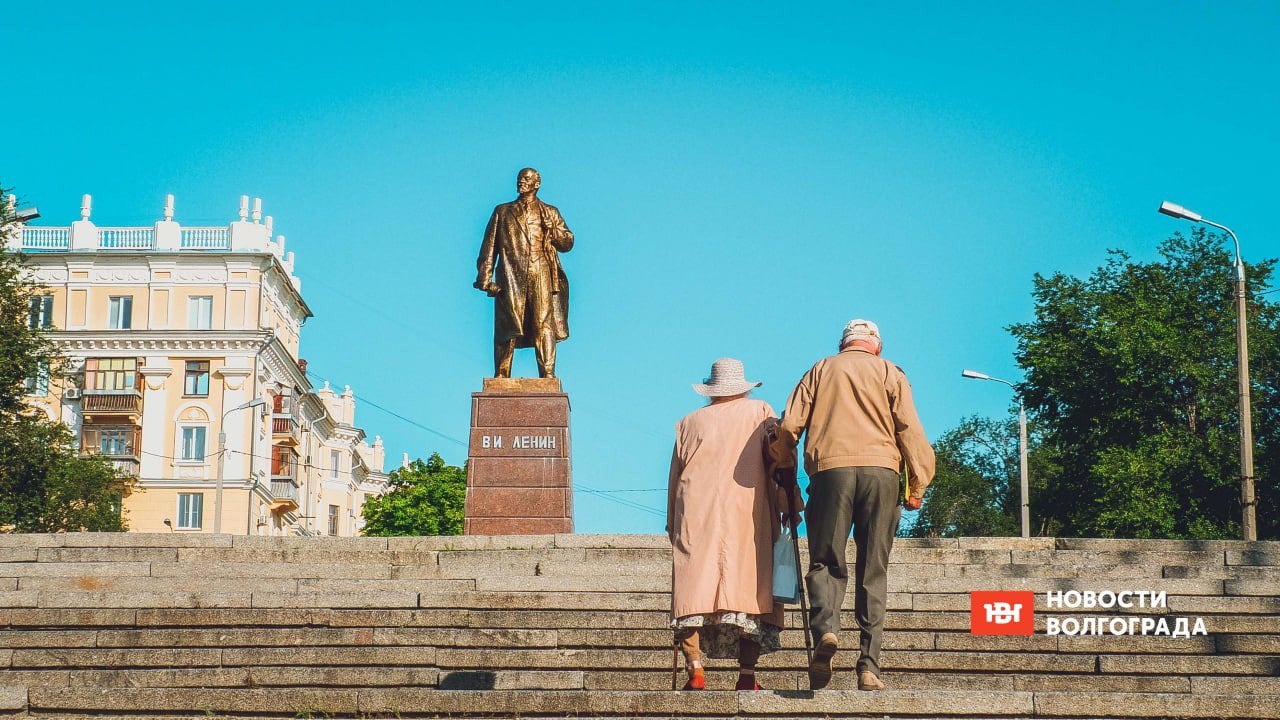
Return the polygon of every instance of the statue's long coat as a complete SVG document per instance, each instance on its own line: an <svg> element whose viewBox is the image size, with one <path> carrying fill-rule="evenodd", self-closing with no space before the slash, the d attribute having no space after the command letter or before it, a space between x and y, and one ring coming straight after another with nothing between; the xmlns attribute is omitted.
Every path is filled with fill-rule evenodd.
<svg viewBox="0 0 1280 720"><path fill-rule="evenodd" d="M479 282L487 281L496 270L496 284L502 289L495 299L495 342L516 337L518 348L533 347L538 329L525 326L525 309L531 255L536 252L545 254L544 270L550 274L553 331L557 342L568 338L568 281L557 254L573 249L574 237L565 224L558 209L535 198L533 202L539 207L543 228L543 247L535 247L528 237L516 202L500 204L495 208L486 228L484 239L477 262Z"/></svg>

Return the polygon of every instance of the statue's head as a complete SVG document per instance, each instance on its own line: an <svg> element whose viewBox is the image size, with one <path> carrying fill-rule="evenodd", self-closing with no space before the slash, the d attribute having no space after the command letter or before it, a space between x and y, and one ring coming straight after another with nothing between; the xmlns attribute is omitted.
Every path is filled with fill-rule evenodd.
<svg viewBox="0 0 1280 720"><path fill-rule="evenodd" d="M523 194L536 192L540 186L540 174L534 168L524 168L518 173L517 184L518 193Z"/></svg>

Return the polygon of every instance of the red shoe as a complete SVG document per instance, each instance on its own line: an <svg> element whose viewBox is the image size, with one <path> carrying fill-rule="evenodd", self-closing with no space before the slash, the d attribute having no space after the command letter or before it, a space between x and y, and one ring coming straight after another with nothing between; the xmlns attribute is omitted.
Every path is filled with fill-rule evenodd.
<svg viewBox="0 0 1280 720"><path fill-rule="evenodd" d="M740 675L736 684L735 689L740 691L743 690L758 691L763 689L758 683L757 685L754 675Z"/></svg>
<svg viewBox="0 0 1280 720"><path fill-rule="evenodd" d="M683 689L684 690L706 690L705 674L702 668L694 669Z"/></svg>

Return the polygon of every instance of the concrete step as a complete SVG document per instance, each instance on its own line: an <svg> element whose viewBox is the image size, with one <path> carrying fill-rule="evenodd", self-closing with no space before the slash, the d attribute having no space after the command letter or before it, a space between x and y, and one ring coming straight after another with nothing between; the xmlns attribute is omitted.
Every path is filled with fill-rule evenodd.
<svg viewBox="0 0 1280 720"><path fill-rule="evenodd" d="M210 578L197 576L164 577L93 575L69 576L36 576L17 577L18 590L69 592L109 592L114 594L189 592L206 592L210 587ZM246 585L257 591L284 592L297 592L301 581L293 578L255 578L246 581Z"/></svg>
<svg viewBox="0 0 1280 720"><path fill-rule="evenodd" d="M146 577L151 575L151 562L130 561L115 562L12 562L0 564L0 577L10 578L63 576L68 577L101 577L105 578L124 577Z"/></svg>
<svg viewBox="0 0 1280 720"><path fill-rule="evenodd" d="M172 563L150 563L150 573L153 577L192 576L207 578L329 578L352 579L391 579L391 564L387 562L377 563L333 563L327 562L305 563L275 562L176 562Z"/></svg>
<svg viewBox="0 0 1280 720"><path fill-rule="evenodd" d="M559 548L623 549L668 549L669 544L665 536L648 534L570 534L523 536L443 536L382 538L276 537L173 533L56 533L52 534L0 534L0 549L20 549L34 547L245 547L271 550L326 547L351 550L435 551L442 550L493 550ZM1236 540L1138 540L1079 538L962 537L958 538L895 539L895 549L1066 550L1117 552L1140 552L1144 551L1270 553L1280 552L1280 543L1274 541L1248 542Z"/></svg>
<svg viewBox="0 0 1280 720"><path fill-rule="evenodd" d="M438 685L440 674L437 668L381 666L360 667L268 666L228 668L184 668L105 670L69 670L61 687L126 687L149 688L210 687L374 687L378 686L417 687ZM5 681L6 675L0 671L0 682Z"/></svg>
<svg viewBox="0 0 1280 720"><path fill-rule="evenodd" d="M77 592L73 591L18 591L12 595L20 596L28 593L33 597L27 606L46 608L75 608L80 609L103 608L172 608L251 607L252 592L189 591L150 591L128 592L96 591ZM0 593L0 604L2 604L5 593Z"/></svg>
<svg viewBox="0 0 1280 720"><path fill-rule="evenodd" d="M225 597L214 606L232 606L226 598L248 592L270 594L319 592L341 594L378 593L451 593L472 591L495 593L645 593L669 595L671 584L669 575L605 576L480 576L473 579L395 579L370 577L373 566L357 566L370 571L353 577L312 577L304 570L296 578L284 577L283 570L276 576L247 574L239 577L230 569L177 575L133 576L55 574L47 577L36 574L0 579L0 596L16 599L5 606L21 606L29 602L31 592L48 593L51 598L79 592L153 596L152 603L171 593L204 593L216 579L236 579L243 593L211 593ZM1044 593L1051 591L1081 591L1114 588L1157 588L1169 597L1178 596L1275 598L1280 592L1280 578L1161 578L1157 577L1065 578L1035 577L916 577L890 569L889 593L903 595L962 595L973 591L994 589L1034 591L1042 596L1037 598L1039 605L1045 603ZM74 604L74 596L38 601L42 607L88 607ZM119 607L163 607L167 605L123 603Z"/></svg>
<svg viewBox="0 0 1280 720"><path fill-rule="evenodd" d="M604 669L546 670L464 670L442 671L433 667L377 666L321 667L311 666L250 666L232 667L142 669L0 670L0 686L177 688L206 687L246 688L251 687L438 687L442 689L551 690L574 689L599 690L663 690L671 688L671 668L623 671ZM947 671L938 672L887 670L881 676L893 690L983 690L1037 692L1090 692L1232 694L1236 693L1280 695L1280 677L1257 678L1221 676L1109 676L1093 674L1001 675ZM757 672L758 681L770 690L807 690L807 675L801 670L778 669L769 664L767 656ZM733 661L708 661L707 678L709 690L731 690L738 675ZM856 673L838 670L828 689L856 689ZM679 685L687 678L681 666L676 674Z"/></svg>
<svg viewBox="0 0 1280 720"><path fill-rule="evenodd" d="M436 663L440 668L463 669L570 669L595 667L619 669L668 669L672 661L672 649L668 648L620 649L548 648L542 649L436 648ZM1098 658L1097 653L1063 654L1052 652L992 652L884 650L881 660L883 667L904 670L987 672L1003 672L1096 673ZM1249 658L1179 655L1174 657L1186 667L1182 674L1261 674L1278 659L1270 657ZM770 667L801 670L806 667L805 653L800 647L769 654L762 662ZM1152 663L1150 667L1135 667L1125 670L1125 674L1171 674ZM841 664L853 665L858 654L853 651L837 655ZM1232 672L1212 663L1224 660L1236 660L1240 669ZM1132 665L1135 655L1116 655L1112 658L1127 658ZM1197 665L1195 661L1206 661L1205 665Z"/></svg>
<svg viewBox="0 0 1280 720"><path fill-rule="evenodd" d="M670 550L663 536L571 536L415 538L287 538L193 535L73 533L54 535L25 535L0 545L0 562L122 562L135 561L213 563L257 563L437 565L445 569L480 561L517 569L545 563L544 571L560 567L574 575L576 563L645 564L669 560ZM1203 542L994 538L962 538L945 540L897 539L891 560L896 564L1043 565L1051 556L1057 565L1079 567L1156 564L1169 566L1206 567L1215 565L1280 566L1280 542L1207 541Z"/></svg>
<svg viewBox="0 0 1280 720"><path fill-rule="evenodd" d="M895 544L882 663L889 693L854 692L856 648L836 655L837 674L830 690L808 693L801 619L795 607L787 612L782 651L762 657L759 677L771 692L732 693L735 663L708 659L711 692L671 693L670 549L662 536L580 536L424 538L276 538L176 535L68 534L0 537L0 712L46 717L205 716L272 718L306 715L433 716L819 717L863 713L892 717L1273 717L1280 690L1280 543L1112 541L1035 538L972 538L901 541ZM1047 636L1045 614L1085 618L1131 614L1205 619L1208 637ZM969 633L970 590L1035 591L1038 633L1030 636L974 636ZM1150 590L1167 593L1167 608L1047 608L1046 591ZM845 628L856 627L851 594L841 617ZM856 633L845 631L844 648L855 648Z"/></svg>
<svg viewBox="0 0 1280 720"><path fill-rule="evenodd" d="M1148 692L1188 693L1192 691L1192 679L1187 677L1143 676L1104 676L1088 674L1006 675L942 671L936 672L887 670L881 673L882 681L892 690L974 690L1039 692L1044 691ZM587 671L584 677L585 688L591 690L644 689L658 690L670 687L671 673L668 667L662 671ZM809 682L804 671L770 669L767 657L757 669L758 683L771 690L807 690ZM732 690L737 678L736 666L731 662L716 662L707 666L708 690ZM836 690L856 690L857 680L855 672L838 670L827 689ZM1223 687L1205 682L1205 692L1214 694L1226 692ZM678 683L683 684L686 676L682 668L677 673ZM1274 694L1275 690L1269 686L1257 686ZM1198 678L1203 681L1216 680L1220 678ZM1270 678L1249 678L1248 680L1270 680Z"/></svg>
<svg viewBox="0 0 1280 720"><path fill-rule="evenodd" d="M18 649L3 651L10 654L7 662L2 663L14 669L25 670L44 668L78 668L89 669L112 668L142 668L217 667L222 664L223 650L210 648L194 649L183 648L111 649L68 648L52 649Z"/></svg>
<svg viewBox="0 0 1280 720"><path fill-rule="evenodd" d="M307 715L418 716L485 713L509 716L576 716L810 717L862 715L992 718L1111 716L1121 707L1128 717L1207 718L1273 718L1277 696L1165 693L900 690L868 693L846 690L734 692L531 690L444 690L424 688L311 689L297 688L284 692L274 689L189 688L181 692L147 688L32 688L25 699L16 693L0 693L5 704L41 714L71 711L174 713L207 711L230 715L301 716Z"/></svg>
<svg viewBox="0 0 1280 720"><path fill-rule="evenodd" d="M167 609L0 609L0 629L60 629L175 627L244 627L261 626L292 627L464 627L485 628L572 629L576 630L609 629L667 630L669 619L668 610L600 611L570 610L402 609L171 608ZM1210 634L1280 635L1280 616L1264 613L1265 607L1248 606L1244 609L1258 612L1203 616ZM969 631L969 612L899 612L888 614L885 627L891 631ZM798 609L790 608L786 615L786 626L794 630L803 627ZM842 625L847 628L857 626L853 612L842 612Z"/></svg>
<svg viewBox="0 0 1280 720"><path fill-rule="evenodd" d="M671 668L640 670L581 669L573 670L440 670L435 667L407 666L313 666L169 667L158 669L73 670L0 670L0 685L72 688L188 688L323 687L329 688L412 687L451 689L585 689L589 691L616 691L623 688L657 692L671 687ZM881 677L891 689L916 689L942 691L949 689L980 689L1005 692L1143 692L1218 694L1280 694L1278 678L1234 678L1230 676L1183 676L1068 674L1036 675L966 673L954 670L938 671L885 670ZM758 670L758 681L766 688L781 691L806 691L809 679L802 669L777 669L766 656ZM731 661L708 661L707 689L732 689L737 677L737 666ZM856 689L856 675L849 670L838 670L828 689ZM684 667L677 667L677 684L685 684Z"/></svg>
<svg viewBox="0 0 1280 720"><path fill-rule="evenodd" d="M440 627L259 627L190 629L16 630L0 631L0 646L13 649L130 648L209 648L352 647L375 646L422 648L474 648L488 650L519 650L548 649L613 651L619 649L664 650L672 646L672 631L661 629L540 629ZM1127 654L1153 657L1163 655L1191 655L1280 656L1280 635L1243 635L1221 634L1183 638L1159 636L1114 637L1109 635L1069 636L975 636L965 632L889 631L885 633L883 646L886 651L935 651L943 657L950 653L988 653ZM805 638L800 630L785 630L781 635L783 649L802 650ZM840 637L846 648L856 648L857 633L843 630Z"/></svg>

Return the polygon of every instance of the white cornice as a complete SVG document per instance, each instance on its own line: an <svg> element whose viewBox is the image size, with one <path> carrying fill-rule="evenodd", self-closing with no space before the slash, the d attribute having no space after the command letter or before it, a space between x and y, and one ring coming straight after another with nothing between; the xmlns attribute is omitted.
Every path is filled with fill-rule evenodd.
<svg viewBox="0 0 1280 720"><path fill-rule="evenodd" d="M209 350L257 352L269 338L268 334L255 330L237 331L216 331L164 330L130 331L53 331L45 334L65 353L73 353L91 351L176 351Z"/></svg>
<svg viewBox="0 0 1280 720"><path fill-rule="evenodd" d="M233 377L236 378L244 378L249 376L253 372L251 368L247 368L230 367L224 366L214 373L216 377L227 378Z"/></svg>
<svg viewBox="0 0 1280 720"><path fill-rule="evenodd" d="M297 360L277 337L271 334L264 345L260 355L261 360L271 379L282 383L287 382L290 387L298 387L305 394L312 393L312 387L306 376L298 366Z"/></svg>
<svg viewBox="0 0 1280 720"><path fill-rule="evenodd" d="M191 489L195 490L214 491L215 487L214 481L210 480L170 478L143 478L138 481L138 487L149 488ZM224 489L231 490L245 490L253 487L253 480L226 478L224 482Z"/></svg>

